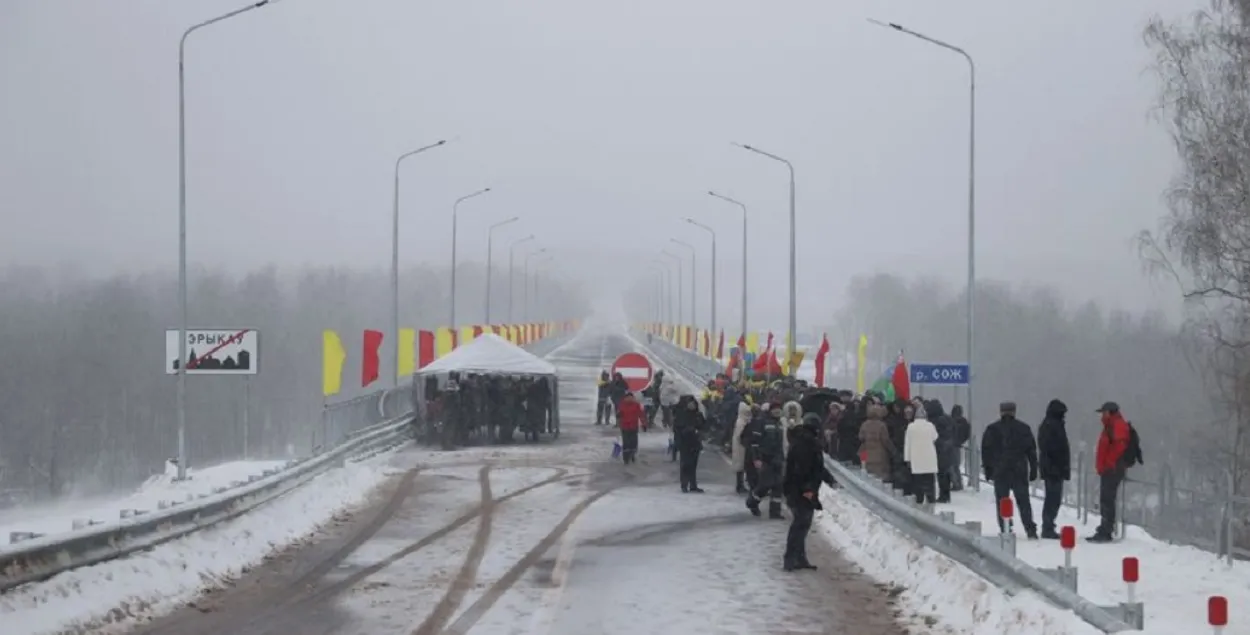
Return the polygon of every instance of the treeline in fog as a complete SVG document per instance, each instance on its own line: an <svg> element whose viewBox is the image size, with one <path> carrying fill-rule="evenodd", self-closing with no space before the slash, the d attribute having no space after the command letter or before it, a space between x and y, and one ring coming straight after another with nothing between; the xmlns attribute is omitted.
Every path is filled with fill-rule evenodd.
<svg viewBox="0 0 1250 635"><path fill-rule="evenodd" d="M163 470L164 459L176 455L176 377L164 374L165 330L179 327L176 275L156 274L96 277L37 268L14 268L0 274L0 487L43 498L125 488ZM395 366L390 331L391 291L389 271L325 268L288 271L269 268L237 276L209 270L192 270L189 295L190 328L254 328L260 331L259 375L250 378L250 403L245 403L243 376L188 376L187 422L189 463L192 467L243 457L243 415L247 407L250 425L246 444L252 457L278 457L307 448L321 411L321 330L338 330L349 351L341 399L391 385ZM401 272L400 327L433 328L450 320L448 270L420 267ZM586 297L579 288L558 279L538 279L538 299L531 285L528 316L523 313L523 289L518 272L512 321L562 319L586 314ZM481 266L462 266L457 281L457 321L464 325L483 322L485 278ZM361 333L368 328L384 331L381 380L363 391L359 388ZM508 285L506 272L497 271L492 284L492 314L496 323L507 323Z"/></svg>
<svg viewBox="0 0 1250 635"><path fill-rule="evenodd" d="M1084 441L1091 457L1101 428L1096 410L1105 400L1117 401L1141 434L1147 462L1135 479L1168 463L1181 479L1193 483L1223 476L1226 463L1212 460L1221 444L1222 420L1210 399L1194 341L1157 312L1138 315L1103 308L1093 302L1068 307L1053 289L981 281L976 288L973 427L978 433L998 416L998 403L1012 400L1019 405L1019 418L1035 426L1042 420L1048 401L1057 398L1069 405L1067 430L1075 451ZM851 343L861 332L869 335L869 384L902 349L908 362L963 362L966 358L966 294L931 279L905 280L892 274L855 278L848 289L846 306L829 333ZM926 387L926 394L950 402L953 393L950 387ZM958 389L958 403L967 403L963 389ZM854 377L840 379L844 385L853 385Z"/></svg>

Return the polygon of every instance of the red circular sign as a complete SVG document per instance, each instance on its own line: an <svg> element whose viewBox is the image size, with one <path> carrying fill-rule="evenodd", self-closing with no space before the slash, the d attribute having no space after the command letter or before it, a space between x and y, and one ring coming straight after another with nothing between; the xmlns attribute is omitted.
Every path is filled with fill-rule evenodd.
<svg viewBox="0 0 1250 635"><path fill-rule="evenodd" d="M645 388L650 382L653 372L650 361L643 354L631 352L619 356L614 362L611 369L613 374L620 373L625 380L630 392L638 392Z"/></svg>

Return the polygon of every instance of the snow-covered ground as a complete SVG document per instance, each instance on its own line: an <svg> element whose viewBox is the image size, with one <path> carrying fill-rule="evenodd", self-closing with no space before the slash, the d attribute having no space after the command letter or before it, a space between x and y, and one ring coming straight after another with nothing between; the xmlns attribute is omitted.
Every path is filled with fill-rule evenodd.
<svg viewBox="0 0 1250 635"><path fill-rule="evenodd" d="M1224 595L1232 607L1250 607L1250 571L1246 563L1236 562L1231 568L1213 554L1192 547L1173 545L1154 539L1142 528L1129 526L1124 540L1107 544L1088 543L1083 538L1092 534L1100 518L1090 513L1088 525L1082 525L1076 509L1063 507L1056 524L1075 526L1079 539L1073 553L1073 563L1079 570L1079 591L1082 596L1099 604L1110 605L1126 600L1126 589L1121 576L1123 558L1131 556L1139 559L1141 572L1136 591L1137 599L1145 604L1145 632L1163 634L1202 632L1208 628L1206 615L1208 596ZM969 490L953 493L951 505L937 505L938 511L954 511L958 521L981 521L985 535L997 533L993 488L983 485L979 494ZM1017 519L1017 556L1036 567L1055 567L1063 564L1063 551L1056 540L1027 541ZM1239 620L1235 608L1225 635L1250 635L1250 620ZM1035 520L1040 526L1041 504L1035 498L1031 503Z"/></svg>
<svg viewBox="0 0 1250 635"><path fill-rule="evenodd" d="M8 545L11 532L32 532L42 534L52 534L72 531L75 521L109 522L118 520L122 510L131 509L155 511L160 501L183 501L202 494L211 494L215 488L228 487L237 481L246 482L249 475L261 475L266 469L282 467L283 461L234 461L204 468L187 470L190 480L175 482L169 472L152 477L133 493L113 498L99 498L68 501L52 505L25 506L0 512L0 545Z"/></svg>
<svg viewBox="0 0 1250 635"><path fill-rule="evenodd" d="M385 467L386 456L332 470L312 482L268 504L262 513L250 514L129 557L61 574L46 582L27 585L0 596L0 621L4 635L42 635L84 625L100 628L137 617L166 613L262 561L270 553L296 542L343 510L363 502L375 488L394 471Z"/></svg>

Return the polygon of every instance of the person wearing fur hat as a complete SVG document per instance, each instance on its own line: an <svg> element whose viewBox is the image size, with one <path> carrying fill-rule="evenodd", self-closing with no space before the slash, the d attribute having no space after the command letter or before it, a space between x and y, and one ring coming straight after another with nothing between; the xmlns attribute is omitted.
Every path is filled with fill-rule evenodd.
<svg viewBox="0 0 1250 635"><path fill-rule="evenodd" d="M744 434L749 445L751 458L758 473L758 484L748 495L746 505L753 515L761 516L760 503L762 498L767 496L769 500L769 519L783 519L781 500L785 459L786 434L782 419L782 405L774 401L769 404L768 414L759 419L759 425L749 425Z"/></svg>

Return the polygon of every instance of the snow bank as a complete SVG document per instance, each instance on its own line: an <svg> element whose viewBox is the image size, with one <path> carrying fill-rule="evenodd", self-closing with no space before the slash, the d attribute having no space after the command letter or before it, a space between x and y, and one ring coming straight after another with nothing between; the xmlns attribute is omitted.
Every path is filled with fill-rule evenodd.
<svg viewBox="0 0 1250 635"><path fill-rule="evenodd" d="M1099 545L1080 539L1073 553L1073 564L1079 568L1079 587L1081 595L1099 604L1112 604L1124 601L1127 592L1120 576L1123 557L1134 556L1140 560L1141 577L1136 590L1137 599L1144 603L1146 633L1172 634L1202 631L1207 628L1207 598L1212 595L1225 595L1232 607L1250 606L1250 586L1247 582L1247 563L1237 562L1231 568L1211 553L1187 546L1172 545L1153 538L1141 527L1128 526L1126 538L1118 542ZM979 520L986 535L995 533L997 528L992 488L983 484L981 492L964 491L953 493L951 505L937 505L939 511L954 511L958 521ZM1057 541L1026 541L1021 534L1017 543L1017 556L1036 567L1054 567L1063 563L1063 553ZM1065 507L1060 510L1057 525L1075 525L1081 538L1092 534L1101 519L1095 514L1090 514L1086 525L1082 523L1075 508ZM1250 624L1233 622L1224 631L1229 635L1250 635ZM1034 499L1031 504L1035 519L1040 525L1041 503ZM1017 522L1017 533L1024 533Z"/></svg>
<svg viewBox="0 0 1250 635"><path fill-rule="evenodd" d="M267 554L290 545L310 533L344 509L361 503L389 475L376 460L332 470L251 514L165 544L147 552L62 574L48 581L22 587L0 597L0 618L5 635L40 635L80 626L128 625L135 618L165 614L262 561Z"/></svg>
<svg viewBox="0 0 1250 635"><path fill-rule="evenodd" d="M228 487L235 481L246 481L249 475L260 475L266 469L283 467L283 461L235 461L205 468L188 470L189 480L177 482L168 474L153 476L132 494L109 498L69 501L56 505L20 507L0 514L0 545L8 545L9 533L16 531L52 534L72 531L74 520L117 521L122 509L156 510L160 501L179 501L202 494L211 494L215 488Z"/></svg>
<svg viewBox="0 0 1250 635"><path fill-rule="evenodd" d="M824 489L821 500L826 510L819 515L817 526L834 546L873 577L900 587L903 606L913 614L907 618L919 632L959 635L1096 635L1101 633L1071 612L1059 609L1032 594L1009 595L960 564L933 550L926 548L900 532L848 495L836 490Z"/></svg>

